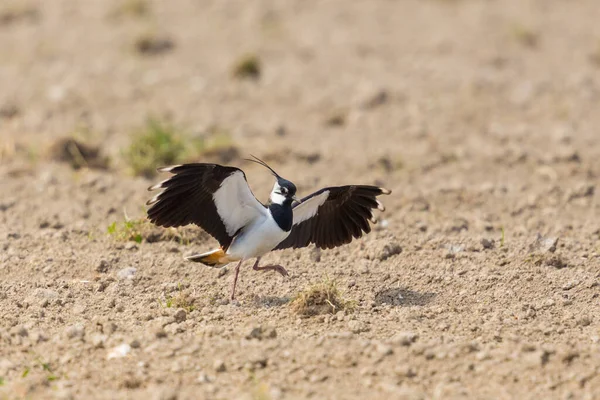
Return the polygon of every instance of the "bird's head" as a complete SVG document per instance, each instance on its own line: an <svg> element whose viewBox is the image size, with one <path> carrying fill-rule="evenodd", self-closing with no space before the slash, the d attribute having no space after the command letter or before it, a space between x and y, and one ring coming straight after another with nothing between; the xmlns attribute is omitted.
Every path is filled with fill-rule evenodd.
<svg viewBox="0 0 600 400"><path fill-rule="evenodd" d="M277 177L277 180L274 185L273 189L271 193L270 198L271 203L280 204L280 205L287 204L291 204L295 199L297 202L296 193L296 186L292 182L280 177Z"/></svg>
<svg viewBox="0 0 600 400"><path fill-rule="evenodd" d="M273 174L277 178L273 188L269 199L271 203L283 205L291 205L293 201L299 201L296 197L296 186L292 182L288 180L283 178L278 174L269 166L263 161L254 156L251 156L255 159L246 159L249 161L255 162L269 169Z"/></svg>

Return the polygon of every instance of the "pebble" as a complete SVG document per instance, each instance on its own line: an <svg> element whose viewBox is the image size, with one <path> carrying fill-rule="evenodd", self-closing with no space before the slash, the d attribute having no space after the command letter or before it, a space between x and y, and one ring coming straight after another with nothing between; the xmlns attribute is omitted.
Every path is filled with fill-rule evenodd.
<svg viewBox="0 0 600 400"><path fill-rule="evenodd" d="M217 277L220 278L226 275L228 271L227 267L223 267L219 269Z"/></svg>
<svg viewBox="0 0 600 400"><path fill-rule="evenodd" d="M266 328L261 325L256 325L250 327L245 337L247 339L254 339L261 340L267 338L273 338L277 337L277 331L273 328Z"/></svg>
<svg viewBox="0 0 600 400"><path fill-rule="evenodd" d="M127 279L133 279L134 276L137 270L136 268L132 267L128 267L118 271L117 276L118 278L122 280Z"/></svg>
<svg viewBox="0 0 600 400"><path fill-rule="evenodd" d="M209 383L213 381L214 379L214 378L203 372L201 372L198 377L197 380L198 383Z"/></svg>
<svg viewBox="0 0 600 400"><path fill-rule="evenodd" d="M105 260L103 259L102 261L101 259L95 269L97 273L98 272L101 273L105 273L108 271L109 267L109 263Z"/></svg>
<svg viewBox="0 0 600 400"><path fill-rule="evenodd" d="M91 342L94 348L104 348L105 343L107 339L107 336L103 334L94 334L91 339Z"/></svg>
<svg viewBox="0 0 600 400"><path fill-rule="evenodd" d="M378 255L378 260L383 261L393 256L401 253L402 252L402 248L398 243L394 242L391 242L385 245L384 245L382 249Z"/></svg>
<svg viewBox="0 0 600 400"><path fill-rule="evenodd" d="M579 281L571 281L566 284L562 286L562 290L568 291L569 290L573 288L579 284Z"/></svg>
<svg viewBox="0 0 600 400"><path fill-rule="evenodd" d="M593 320L589 317L587 316L583 316L579 318L576 320L578 326L582 326L583 327L591 325L592 321Z"/></svg>
<svg viewBox="0 0 600 400"><path fill-rule="evenodd" d="M532 253L536 252L543 253L555 253L559 239L554 237L545 237L538 233L535 239L529 247L529 252Z"/></svg>
<svg viewBox="0 0 600 400"><path fill-rule="evenodd" d="M218 373L221 373L226 371L226 366L223 360L215 360L215 361L213 365L214 370Z"/></svg>
<svg viewBox="0 0 600 400"><path fill-rule="evenodd" d="M118 346L117 346L110 350L107 356L107 359L121 358L127 356L131 350L131 346L125 343Z"/></svg>
<svg viewBox="0 0 600 400"><path fill-rule="evenodd" d="M309 256L311 261L316 263L321 261L321 249L317 247L316 247L311 251Z"/></svg>
<svg viewBox="0 0 600 400"><path fill-rule="evenodd" d="M85 330L84 325L80 324L76 324L66 328L65 332L66 336L70 339L79 338L83 338L85 333Z"/></svg>
<svg viewBox="0 0 600 400"><path fill-rule="evenodd" d="M368 328L363 322L355 320L350 320L352 321L348 321L347 325L349 329L352 333L358 333L365 332L369 330Z"/></svg>
<svg viewBox="0 0 600 400"><path fill-rule="evenodd" d="M181 309L178 309L174 315L174 318L177 323L182 322L186 320L187 318L187 314L185 310L180 308Z"/></svg>
<svg viewBox="0 0 600 400"><path fill-rule="evenodd" d="M495 243L493 239L491 240L486 238L482 238L480 242L483 248L486 249L492 249L495 247Z"/></svg>
<svg viewBox="0 0 600 400"><path fill-rule="evenodd" d="M389 345L380 342L376 344L376 351L382 356L388 356L393 354L393 348Z"/></svg>
<svg viewBox="0 0 600 400"><path fill-rule="evenodd" d="M368 260L361 260L358 270L361 274L367 274L369 273L369 269L370 263Z"/></svg>
<svg viewBox="0 0 600 400"><path fill-rule="evenodd" d="M413 343L418 339L418 334L417 334L413 332L400 332L398 333L392 337L391 342L393 344L403 346L409 346Z"/></svg>

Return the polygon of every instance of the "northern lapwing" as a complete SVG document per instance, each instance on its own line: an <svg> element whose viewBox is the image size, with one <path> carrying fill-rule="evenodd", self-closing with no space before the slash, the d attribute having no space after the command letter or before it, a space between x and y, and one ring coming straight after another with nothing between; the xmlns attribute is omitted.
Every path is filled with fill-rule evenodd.
<svg viewBox="0 0 600 400"><path fill-rule="evenodd" d="M283 178L262 160L253 156L248 161L255 162L269 169L276 179L267 205L262 204L252 193L243 171L234 167L205 163L193 163L159 168L158 172L168 172L174 175L148 189L162 191L147 202L149 220L158 226L173 227L195 224L202 228L219 242L220 247L208 252L187 257L189 261L199 262L212 267L220 267L238 260L231 295L233 301L240 268L243 262L256 257L253 269L257 271L274 270L285 276L289 275L282 265L259 266L260 258L270 251L289 248L301 248L313 244L322 249L329 249L346 244L370 231L369 221L376 223L372 209L386 210L376 196L392 193L389 189L364 185L353 185L324 188L300 200L296 199L296 186L290 181Z"/></svg>

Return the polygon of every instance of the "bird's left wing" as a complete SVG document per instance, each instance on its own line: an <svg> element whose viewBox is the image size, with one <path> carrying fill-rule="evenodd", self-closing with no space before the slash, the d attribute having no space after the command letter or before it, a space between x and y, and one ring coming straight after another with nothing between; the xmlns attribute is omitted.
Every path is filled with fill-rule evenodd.
<svg viewBox="0 0 600 400"><path fill-rule="evenodd" d="M371 229L369 221L375 222L372 209L384 210L382 203L377 200L377 196L384 194L391 194L390 190L374 186L350 185L351 186L331 187L322 189L304 198L293 209L294 216L292 229L288 237L277 246L274 250L289 248L301 248L313 243L320 248L333 248L351 242L353 238L359 238L365 233L369 233Z"/></svg>
<svg viewBox="0 0 600 400"><path fill-rule="evenodd" d="M222 247L226 249L240 229L257 218L267 215L267 208L255 198L247 182L243 171L234 167L223 166L215 164L194 163L161 168L159 172L169 172L173 174L170 178L149 188L149 190L163 189L160 193L148 201L148 219L157 225L166 227L181 226L193 223L199 226L218 240Z"/></svg>

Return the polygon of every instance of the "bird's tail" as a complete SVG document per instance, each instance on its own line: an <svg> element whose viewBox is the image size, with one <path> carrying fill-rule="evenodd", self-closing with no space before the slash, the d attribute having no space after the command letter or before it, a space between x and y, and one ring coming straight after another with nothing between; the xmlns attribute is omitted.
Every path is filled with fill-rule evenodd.
<svg viewBox="0 0 600 400"><path fill-rule="evenodd" d="M205 265L212 267L220 267L230 263L227 256L222 248L221 248L204 253L186 257L187 260L195 262L199 262Z"/></svg>

